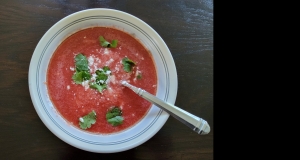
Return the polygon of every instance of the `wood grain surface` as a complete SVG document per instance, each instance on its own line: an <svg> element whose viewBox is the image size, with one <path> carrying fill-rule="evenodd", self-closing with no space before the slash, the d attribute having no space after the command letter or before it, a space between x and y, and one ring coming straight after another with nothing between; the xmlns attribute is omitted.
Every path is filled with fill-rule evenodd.
<svg viewBox="0 0 300 160"><path fill-rule="evenodd" d="M188 159L213 160L214 123L213 108L213 0L191 0L186 1L178 0L153 0L149 1L133 0L31 0L0 0L0 75L1 79L0 88L0 159L87 159L172 159ZM124 11L141 19L151 26L163 39L169 48L174 59L178 75L178 90L175 105L206 120L211 125L211 132L207 135L200 136L175 119L170 117L160 131L150 139L138 147L118 153L106 154L87 152L74 147L64 142L57 137L45 126L36 113L30 97L28 85L28 73L30 61L35 48L40 39L49 28L61 19L75 12L91 8L109 8Z"/></svg>

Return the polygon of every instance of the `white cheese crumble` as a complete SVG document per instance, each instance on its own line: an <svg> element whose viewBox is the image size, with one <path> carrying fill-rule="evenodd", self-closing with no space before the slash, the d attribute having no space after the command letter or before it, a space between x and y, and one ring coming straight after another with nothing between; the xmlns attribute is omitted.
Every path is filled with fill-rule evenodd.
<svg viewBox="0 0 300 160"><path fill-rule="evenodd" d="M115 67L115 71L118 72L119 71L119 67L118 63Z"/></svg>
<svg viewBox="0 0 300 160"><path fill-rule="evenodd" d="M104 50L104 54L109 54L109 51L106 47Z"/></svg>
<svg viewBox="0 0 300 160"><path fill-rule="evenodd" d="M93 72L91 79L91 81L95 81L96 80L96 76L98 76L94 73Z"/></svg>
<svg viewBox="0 0 300 160"><path fill-rule="evenodd" d="M107 95L112 93L113 92L112 88L108 87L107 90L109 92L106 93Z"/></svg>
<svg viewBox="0 0 300 160"><path fill-rule="evenodd" d="M67 84L67 90L71 89L70 88L69 84L68 86Z"/></svg>
<svg viewBox="0 0 300 160"><path fill-rule="evenodd" d="M110 65L114 60L111 58L106 62L106 65Z"/></svg>
<svg viewBox="0 0 300 160"><path fill-rule="evenodd" d="M91 66L94 64L94 59L91 55L88 59L88 65Z"/></svg>
<svg viewBox="0 0 300 160"><path fill-rule="evenodd" d="M84 121L85 120L81 117L78 119L81 120L79 121L83 123Z"/></svg>
<svg viewBox="0 0 300 160"><path fill-rule="evenodd" d="M74 67L70 67L70 70L73 71L75 70Z"/></svg>
<svg viewBox="0 0 300 160"><path fill-rule="evenodd" d="M115 75L111 75L109 79L109 81L113 83L113 84L117 83L115 81Z"/></svg>
<svg viewBox="0 0 300 160"><path fill-rule="evenodd" d="M82 84L82 85L85 89L86 91L89 87L89 80L85 80L87 81L83 81Z"/></svg>
<svg viewBox="0 0 300 160"><path fill-rule="evenodd" d="M101 60L98 58L96 58L96 62L99 63L101 63Z"/></svg>

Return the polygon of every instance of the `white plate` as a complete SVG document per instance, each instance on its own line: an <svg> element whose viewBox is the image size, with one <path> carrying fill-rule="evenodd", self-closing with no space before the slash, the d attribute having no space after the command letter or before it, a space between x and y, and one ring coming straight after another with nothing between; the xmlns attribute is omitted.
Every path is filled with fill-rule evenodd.
<svg viewBox="0 0 300 160"><path fill-rule="evenodd" d="M129 129L119 133L108 135L98 135L85 132L78 129L70 125L57 113L56 109L53 105L48 96L47 87L44 82L46 82L46 72L49 61L53 53L59 44L68 36L81 29L96 26L112 26L123 30L134 35L149 49L153 56L157 70L158 83L157 96L162 99L172 104L175 103L177 92L177 73L174 61L170 52L166 44L154 29L138 18L125 12L109 9L100 8L85 10L72 14L60 20L46 32L37 45L32 56L30 64L28 77L30 94L34 107L40 118L50 131L66 143L83 150L100 153L111 153L123 151L133 148L143 143L148 140L158 132L165 123L169 116L166 112L153 105L145 117L133 127Z"/></svg>

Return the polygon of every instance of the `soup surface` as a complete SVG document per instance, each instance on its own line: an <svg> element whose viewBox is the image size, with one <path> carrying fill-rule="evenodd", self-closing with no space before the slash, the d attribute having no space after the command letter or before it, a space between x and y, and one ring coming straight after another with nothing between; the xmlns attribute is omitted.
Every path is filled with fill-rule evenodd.
<svg viewBox="0 0 300 160"><path fill-rule="evenodd" d="M64 40L57 48L52 56L48 66L47 75L47 87L50 99L59 113L67 122L76 127L85 131L97 134L106 134L115 133L130 128L144 117L152 104L142 98L129 89L120 84L124 80L133 85L142 88L155 95L157 88L157 76L154 62L150 53L139 41L129 34L123 31L114 28L104 27L94 27L81 30L73 34ZM106 66L111 70L107 73L108 78L105 84L108 87L101 92L96 89L90 87L91 80L86 80L81 83L75 83L72 78L77 70L75 63L75 57L79 54L84 55L88 62L89 73L91 74L91 79L95 78L96 72ZM121 124L114 126L107 121L106 114L111 107L116 106L121 108L123 120ZM86 129L82 129L79 124L82 117L92 112L93 110L96 114L96 122ZM99 38L102 35L109 43L117 39L117 46L113 48L102 47ZM135 63L130 72L125 72L122 60L126 57Z"/></svg>

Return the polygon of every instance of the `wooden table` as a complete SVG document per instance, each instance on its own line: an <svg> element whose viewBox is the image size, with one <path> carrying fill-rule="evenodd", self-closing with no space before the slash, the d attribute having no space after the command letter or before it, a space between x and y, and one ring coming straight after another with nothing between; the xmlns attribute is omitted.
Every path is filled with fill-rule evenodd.
<svg viewBox="0 0 300 160"><path fill-rule="evenodd" d="M186 1L178 0L154 0L150 1L128 0L111 1L107 0L96 1L92 0L33 0L29 1L23 0L0 0L0 7L0 93L0 159L72 159L76 158L81 159L118 159L190 159L213 160L213 136L214 132L213 117L213 0ZM120 10L134 15L149 24L163 38L170 50L174 59L178 75L178 91L175 105L206 120L211 125L211 132L207 135L198 135L180 122L170 117L160 131L150 139L138 147L120 153L108 154L93 153L78 149L64 142L57 137L42 123L35 110L30 97L28 85L28 73L31 57L36 46L40 39L49 28L61 19L75 12L90 8L108 8Z"/></svg>

